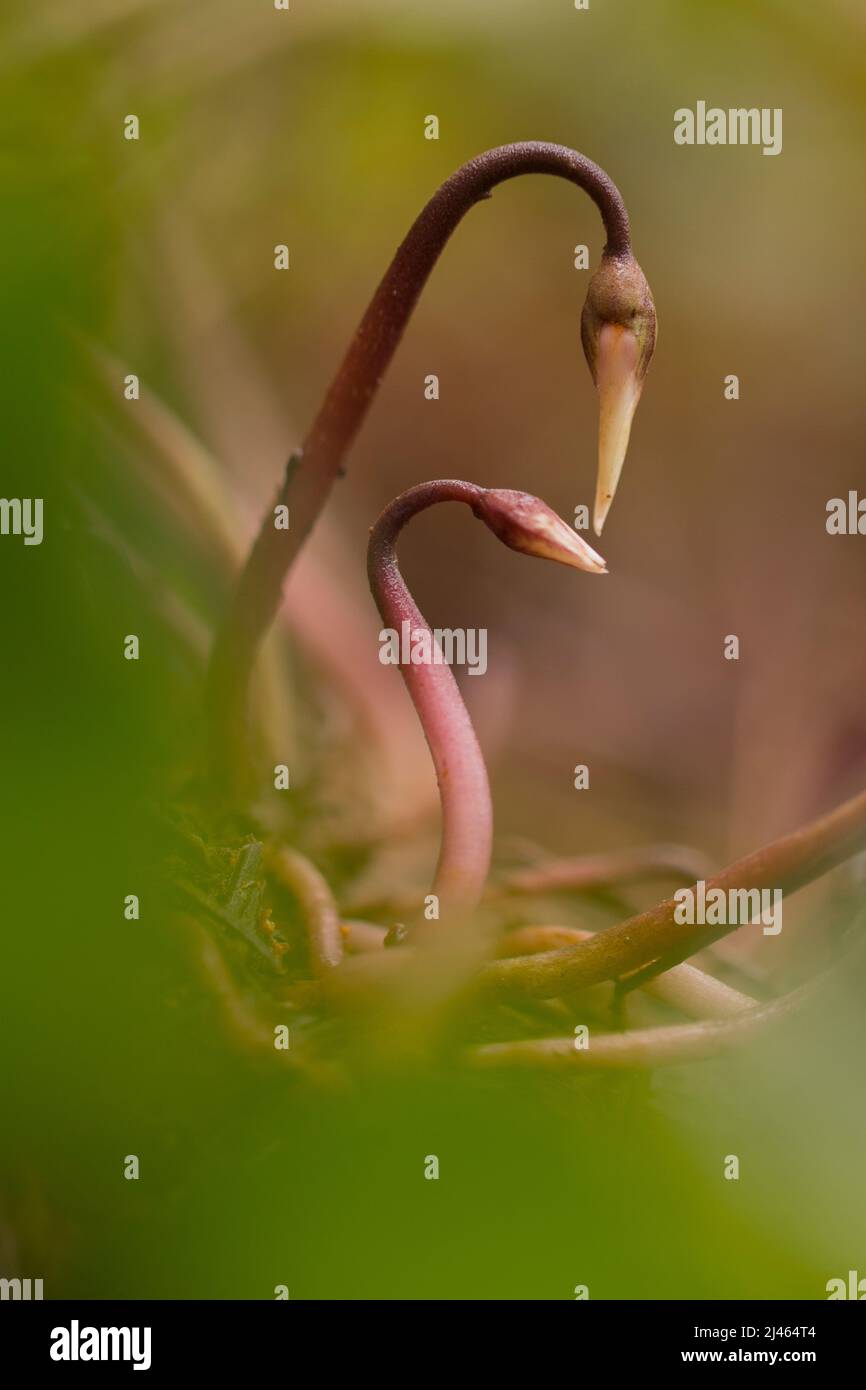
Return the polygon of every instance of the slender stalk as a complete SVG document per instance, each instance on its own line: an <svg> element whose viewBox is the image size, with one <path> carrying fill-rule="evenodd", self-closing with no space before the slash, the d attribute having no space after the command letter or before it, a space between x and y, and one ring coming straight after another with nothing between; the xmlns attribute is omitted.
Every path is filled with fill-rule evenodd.
<svg viewBox="0 0 866 1390"><path fill-rule="evenodd" d="M442 834L440 852L432 892L438 896L441 912L460 916L473 908L481 897L489 870L492 842L492 806L486 767L472 725L450 667L442 661L431 632L401 576L395 550L397 537L411 517L437 503L451 501L465 503L508 547L595 573L604 573L604 561L540 500L522 492L484 488L459 480L438 480L413 487L388 505L372 528L367 559L369 584L385 626L401 635L406 622L413 649L418 633L426 636L428 648L438 659L401 664L400 669L422 725L432 755L439 788L442 816Z"/></svg>
<svg viewBox="0 0 866 1390"><path fill-rule="evenodd" d="M474 1068L520 1067L544 1068L613 1069L649 1068L688 1063L722 1055L747 1043L793 1012L807 998L808 986L770 1004L755 1007L728 1018L616 1033L590 1035L588 1048L577 1050L574 1037L520 1040L474 1047L464 1059Z"/></svg>
<svg viewBox="0 0 866 1390"><path fill-rule="evenodd" d="M644 986L646 992L690 1017L697 1019L720 1019L734 1016L754 1007L758 1001L689 963L683 962L648 980Z"/></svg>
<svg viewBox="0 0 866 1390"><path fill-rule="evenodd" d="M400 670L422 725L434 763L441 801L442 821L441 847L432 890L439 898L442 914L474 907L483 892L491 858L493 816L489 784L484 760L472 724L449 665L427 663L401 665ZM411 490L387 507L372 530L368 550L368 578L384 625L401 633L403 621L409 621L411 634L431 632L400 574L395 547L397 536L412 516L438 502L459 501L473 505L481 490L469 483L455 481L425 484Z"/></svg>
<svg viewBox="0 0 866 1390"><path fill-rule="evenodd" d="M684 963L675 966L644 984L647 993L693 1018L700 1019L728 1017L753 1007L757 1001L692 965ZM595 934L583 929L561 926L531 925L509 931L498 943L497 954L500 958L511 958L561 949L591 938Z"/></svg>
<svg viewBox="0 0 866 1390"><path fill-rule="evenodd" d="M273 504L266 513L214 645L208 681L207 701L212 773L218 783L243 781L243 727L247 686L258 647L279 606L283 584L293 562L326 501L347 452L361 426L423 288L446 243L466 213L501 183L522 174L553 174L580 186L595 200L606 229L605 266L611 272L594 292L592 321L584 347L593 353L591 365L595 376L599 313L610 299L615 314L634 278L628 216L619 190L603 170L580 153L563 146L541 142L522 142L493 149L467 162L440 187L421 212L397 252L362 319L301 448L290 459ZM275 529L273 506L290 504L290 530ZM652 345L643 353L648 361Z"/></svg>
<svg viewBox="0 0 866 1390"><path fill-rule="evenodd" d="M340 929L339 913L328 883L311 861L298 851L282 846L268 852L268 868L282 885L298 900L306 921L311 964L315 975L320 976L339 964L343 956L343 935Z"/></svg>
<svg viewBox="0 0 866 1390"><path fill-rule="evenodd" d="M701 852L685 846L661 844L621 851L549 861L540 865L514 870L504 875L496 887L509 894L530 895L565 892L577 892L640 881L647 878L670 878L693 882L699 877L709 877L712 870L709 860Z"/></svg>
<svg viewBox="0 0 866 1390"><path fill-rule="evenodd" d="M668 899L654 908L594 935L591 939L554 952L491 963L482 972L481 985L496 992L516 992L544 998L608 979L618 979L652 965L655 973L667 969L737 928L735 924L685 926L675 921L676 899ZM707 890L741 888L777 888L788 894L816 879L866 847L866 793L862 793L825 816L734 863L707 881Z"/></svg>

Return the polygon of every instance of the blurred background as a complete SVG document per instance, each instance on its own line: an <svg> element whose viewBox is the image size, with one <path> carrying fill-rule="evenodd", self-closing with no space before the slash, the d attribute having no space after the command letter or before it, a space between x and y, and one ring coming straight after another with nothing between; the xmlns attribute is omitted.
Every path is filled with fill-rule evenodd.
<svg viewBox="0 0 866 1390"><path fill-rule="evenodd" d="M161 849L152 814L188 771L199 736L203 661L241 557L395 247L437 184L474 153L512 140L543 139L574 146L602 165L621 187L658 312L659 339L603 542L606 579L520 562L454 507L418 519L403 548L403 571L431 625L488 628L489 674L463 683L492 774L499 845L527 839L561 856L669 840L699 847L719 864L791 829L863 787L866 764L863 538L826 535L826 501L863 486L864 10L852 0L650 0L574 9L569 0L326 0L276 12L269 0L85 0L73 7L9 0L3 24L2 254L4 495L45 497L44 545L2 538L4 954L0 1269L46 1279L46 1296L269 1297L280 1282L297 1298L567 1298L580 1282L596 1297L822 1297L826 1279L865 1267L861 993L852 979L828 1018L745 1060L577 1088L572 1081L496 1088L382 1080L352 1099L305 1099L235 1056L191 984L185 952L162 930ZM330 505L294 576L281 622L293 633L279 669L286 760L334 789L336 823L374 802L388 826L418 829L397 853L423 883L436 850L435 784L400 681L376 662L378 622L363 574L368 528L388 500L414 482L445 475L536 492L567 519L594 494L597 400L580 346L579 319L589 273L573 268L579 243L597 265L604 235L592 201L559 179L511 181L469 214L435 270ZM786 904L784 934L730 945L785 980L832 956L836 898L825 883ZM674 145L673 111L696 104L783 108L784 152ZM143 921L126 924L118 903L140 890ZM741 1154L743 1180L721 1181L723 1155ZM140 634L142 661L122 660L124 634ZM422 1181L426 1153L440 1154L442 1181ZM122 1180L127 1153L142 1155L142 1180ZM590 766L590 791L572 790L576 763ZM122 399L129 372L141 378L141 401ZM740 637L740 661L723 660L726 635ZM290 271L273 269L278 243L290 247ZM122 138L126 115L139 116L140 140ZM424 399L427 374L439 375L440 400ZM740 400L723 398L729 373L739 376ZM423 138L428 114L439 117L439 141Z"/></svg>

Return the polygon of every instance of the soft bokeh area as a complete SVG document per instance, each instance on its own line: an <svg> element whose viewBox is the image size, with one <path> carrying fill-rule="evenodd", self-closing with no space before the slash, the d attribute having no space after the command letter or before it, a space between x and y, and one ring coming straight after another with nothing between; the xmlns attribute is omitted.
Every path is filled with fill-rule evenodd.
<svg viewBox="0 0 866 1390"><path fill-rule="evenodd" d="M286 14L266 0L83 0L75 6L8 0L0 43L7 135L0 158L7 207L0 230L5 495L45 497L45 543L35 549L3 536L3 1026L0 1269L46 1279L46 1297L268 1297L284 1282L294 1298L570 1298L580 1283L596 1298L823 1298L827 1279L865 1268L862 968L797 1029L729 1061L612 1077L447 1081L439 1075L368 1077L348 1094L307 1095L237 1052L169 923L162 818L198 756L205 655L245 550L396 246L437 184L474 153L517 139L570 144L603 165L623 191L660 331L619 490L599 546L611 570L604 579L514 557L456 507L419 518L401 549L405 575L431 625L489 630L489 673L464 689L491 770L500 860L536 845L560 856L671 841L701 849L718 865L794 828L862 788L866 779L866 540L826 534L826 502L864 485L864 10L852 0L650 0L575 8L569 0L293 0ZM411 483L444 476L536 492L568 520L594 495L597 404L578 328L589 273L573 266L580 243L596 265L604 238L595 205L563 180L535 177L510 181L468 215L432 276L324 518L296 569L280 621L290 656L270 650L283 747L310 804L309 844L355 834L375 811L386 830L369 874L428 882L438 837L434 774L398 676L377 663L379 621L364 578L367 532L385 503ZM855 864L787 902L779 939L747 929L718 949L776 992L832 964L862 881ZM674 110L696 104L783 108L784 151L675 146ZM124 634L140 634L142 660L122 660ZM141 922L122 920L127 893L141 894ZM140 1155L142 1179L123 1181L125 1155ZM140 376L142 400L123 400L124 376ZM590 790L573 790L574 765L590 767ZM740 1182L722 1180L728 1154L740 1156ZM634 910L655 900L652 886L627 895ZM422 1177L429 1153L440 1157L440 1182ZM140 117L140 140L122 138L127 114ZM740 637L739 661L722 656L728 634ZM273 268L279 243L290 247L290 270ZM424 139L426 115L439 116L439 140ZM440 399L424 399L427 374L439 376ZM741 397L725 400L724 379L734 372Z"/></svg>

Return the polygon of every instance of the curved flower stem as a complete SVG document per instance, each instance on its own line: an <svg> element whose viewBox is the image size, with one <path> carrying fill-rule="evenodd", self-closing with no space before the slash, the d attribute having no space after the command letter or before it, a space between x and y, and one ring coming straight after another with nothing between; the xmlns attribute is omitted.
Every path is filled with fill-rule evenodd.
<svg viewBox="0 0 866 1390"><path fill-rule="evenodd" d="M507 872L491 890L494 895L499 890L509 894L530 895L564 892L578 892L635 882L648 878L670 878L693 882L699 877L709 877L712 867L708 858L699 851L685 846L661 844L622 851L555 860Z"/></svg>
<svg viewBox="0 0 866 1390"><path fill-rule="evenodd" d="M565 949L540 955L493 962L481 972L481 987L500 993L516 992L543 998L560 995L565 991L609 979L619 979L648 965L664 971L737 928L738 924L684 926L675 921L676 899L668 899L654 908L595 934L591 939ZM866 793L862 793L825 816L725 868L706 882L706 889L777 888L788 894L817 878L866 847Z"/></svg>
<svg viewBox="0 0 866 1390"><path fill-rule="evenodd" d="M601 213L607 236L605 255L623 263L630 255L629 219L619 190L603 170L580 153L563 146L542 142L522 142L493 149L467 162L440 187L421 212L394 257L358 327L346 355L300 449L289 460L281 486L265 516L212 651L207 697L212 771L217 781L235 783L242 778L242 734L247 686L257 649L279 606L283 583L295 558L326 501L347 452L361 426L423 288L446 243L466 213L501 183L522 174L553 174L575 183L592 197ZM275 530L273 506L290 503L290 530Z"/></svg>
<svg viewBox="0 0 866 1390"><path fill-rule="evenodd" d="M690 1017L697 1019L721 1019L740 1014L756 1005L755 999L689 963L683 962L648 980L644 987L647 993Z"/></svg>
<svg viewBox="0 0 866 1390"><path fill-rule="evenodd" d="M340 963L343 955L343 937L340 927L339 913L329 885L317 868L302 853L284 846L269 850L267 857L267 866L281 884L298 900L307 923L309 949L314 975L319 976Z"/></svg>
<svg viewBox="0 0 866 1390"><path fill-rule="evenodd" d="M755 1000L694 966L684 962L647 981L644 987L646 992L692 1018L701 1019L730 1017L755 1006ZM517 928L507 933L498 944L497 954L501 958L511 958L560 949L591 938L595 933L578 928L539 925Z"/></svg>
<svg viewBox="0 0 866 1390"><path fill-rule="evenodd" d="M421 722L434 761L442 810L442 840L432 892L439 898L440 911L461 916L474 907L482 895L489 869L492 843L492 806L486 768L473 728L455 680L400 573L395 548L397 537L411 517L435 504L452 500L469 505L475 515L509 548L596 573L605 573L604 561L544 503L529 494L510 490L486 489L461 480L437 480L411 488L386 507L371 531L367 559L369 584L384 623L402 639L405 629L409 637L409 663L401 662L400 670ZM419 635L426 639L427 655L415 643Z"/></svg>
<svg viewBox="0 0 866 1390"><path fill-rule="evenodd" d="M588 1049L576 1049L574 1037L522 1040L478 1046L468 1052L465 1059L472 1067L483 1068L525 1066L536 1068L562 1067L588 1069L652 1068L686 1063L719 1056L748 1042L794 1011L812 991L806 986L770 1004L755 1007L728 1018L615 1033L590 1035Z"/></svg>
<svg viewBox="0 0 866 1390"><path fill-rule="evenodd" d="M439 896L441 913L473 908L482 894L490 864L492 841L492 804L485 763L471 722L449 665L429 663L401 665L401 673L420 719L434 763L441 800L442 820L441 846L432 892ZM402 634L402 623L409 621L411 637L420 632L431 634L400 573L395 548L397 535L414 514L436 503L450 500L473 504L482 490L469 483L445 481L421 485L400 497L385 510L372 530L368 550L368 573L371 589L384 624Z"/></svg>

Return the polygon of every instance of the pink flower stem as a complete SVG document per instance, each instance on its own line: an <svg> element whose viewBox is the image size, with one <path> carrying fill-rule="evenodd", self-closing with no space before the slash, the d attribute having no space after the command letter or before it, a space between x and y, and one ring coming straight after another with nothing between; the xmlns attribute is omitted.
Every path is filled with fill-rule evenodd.
<svg viewBox="0 0 866 1390"><path fill-rule="evenodd" d="M433 760L439 788L442 816L441 846L432 892L438 896L441 917L465 913L476 905L484 889L490 863L492 843L492 802L484 760L471 722L450 667L444 663L402 664L399 668L420 719ZM408 620L411 634L431 632L416 605L399 570L395 547L398 535L412 516L439 502L458 501L472 505L481 489L461 481L437 481L417 486L388 505L372 529L368 550L368 579L384 625L402 635L402 624Z"/></svg>

